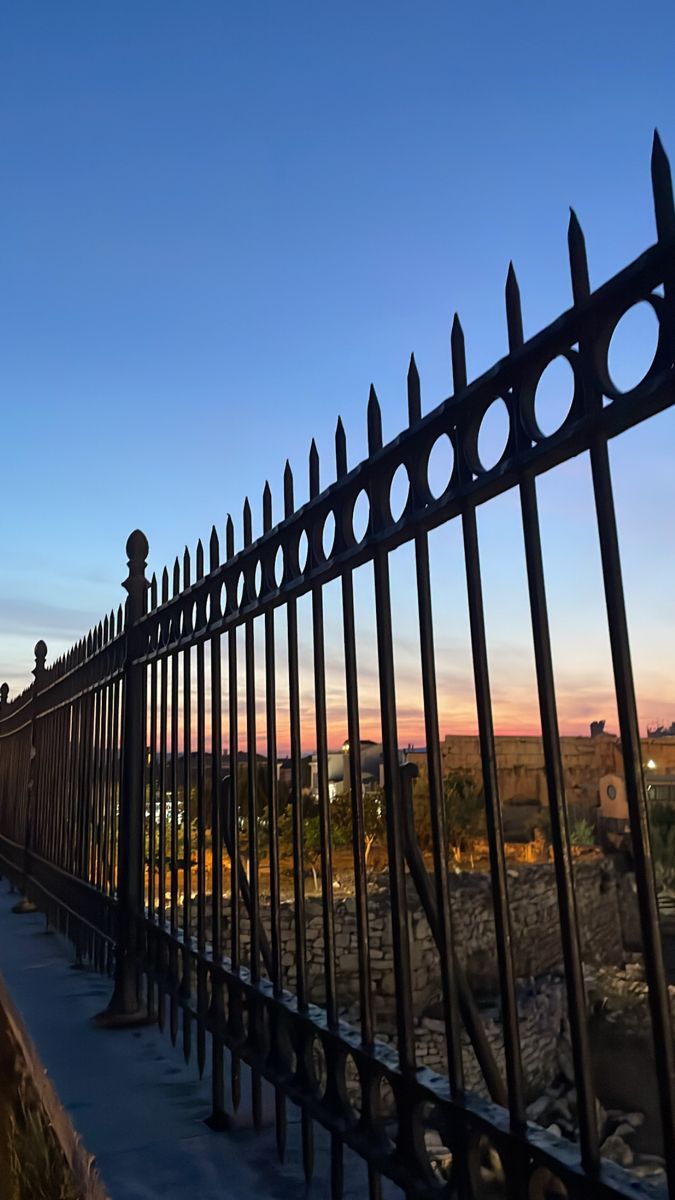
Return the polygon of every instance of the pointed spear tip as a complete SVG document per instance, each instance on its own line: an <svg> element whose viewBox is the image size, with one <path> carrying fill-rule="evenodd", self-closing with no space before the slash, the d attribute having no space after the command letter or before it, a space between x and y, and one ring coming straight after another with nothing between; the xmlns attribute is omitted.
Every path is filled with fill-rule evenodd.
<svg viewBox="0 0 675 1200"><path fill-rule="evenodd" d="M271 490L270 485L268 480L266 480L265 483L263 491L263 496L267 496L271 495Z"/></svg>
<svg viewBox="0 0 675 1200"><path fill-rule="evenodd" d="M652 162L654 162L660 157L667 161L667 156L657 127L655 127L653 135L652 148Z"/></svg>
<svg viewBox="0 0 675 1200"><path fill-rule="evenodd" d="M569 212L568 231L569 235L579 236L583 237L583 232L575 209L570 205Z"/></svg>
<svg viewBox="0 0 675 1200"><path fill-rule="evenodd" d="M336 433L340 433L340 434L344 433L344 426L341 415L338 415L336 425Z"/></svg>
<svg viewBox="0 0 675 1200"><path fill-rule="evenodd" d="M371 381L369 392L369 402L373 402L377 403L378 400L375 388L373 383Z"/></svg>
<svg viewBox="0 0 675 1200"><path fill-rule="evenodd" d="M414 352L411 352L410 357L408 371L409 374L413 372L417 372L417 367Z"/></svg>
<svg viewBox="0 0 675 1200"><path fill-rule="evenodd" d="M454 336L459 335L463 333L462 327L460 319L458 312L455 312L453 317L452 326L452 335Z"/></svg>
<svg viewBox="0 0 675 1200"><path fill-rule="evenodd" d="M508 263L507 280L506 284L508 292L513 293L520 292L518 281L518 277L515 273L515 267L513 264L513 258L510 258Z"/></svg>

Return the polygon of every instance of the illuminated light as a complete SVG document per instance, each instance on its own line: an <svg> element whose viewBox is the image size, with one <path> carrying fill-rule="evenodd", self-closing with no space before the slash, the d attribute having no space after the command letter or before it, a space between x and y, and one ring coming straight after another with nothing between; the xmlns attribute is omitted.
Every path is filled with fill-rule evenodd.
<svg viewBox="0 0 675 1200"><path fill-rule="evenodd" d="M653 759L650 759L647 763L646 765L649 770L655 770L656 768L656 764Z"/></svg>

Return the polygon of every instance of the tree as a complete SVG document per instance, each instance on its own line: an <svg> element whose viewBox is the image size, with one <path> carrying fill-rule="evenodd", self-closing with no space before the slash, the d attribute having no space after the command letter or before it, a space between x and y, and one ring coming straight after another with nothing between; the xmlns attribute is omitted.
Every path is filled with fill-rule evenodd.
<svg viewBox="0 0 675 1200"><path fill-rule="evenodd" d="M483 790L477 787L473 777L468 771L450 771L443 780L443 795L448 849L456 863L468 852L473 867L473 847L476 840L485 836L485 814ZM431 813L428 783L425 778L415 780L413 795L413 808L416 833L421 850L429 853L433 847Z"/></svg>
<svg viewBox="0 0 675 1200"><path fill-rule="evenodd" d="M486 836L485 806L483 790L477 787L472 775L466 771L453 771L444 778L443 786L447 834L450 851L455 861L459 862L464 854L468 852L473 866L473 848L476 840Z"/></svg>

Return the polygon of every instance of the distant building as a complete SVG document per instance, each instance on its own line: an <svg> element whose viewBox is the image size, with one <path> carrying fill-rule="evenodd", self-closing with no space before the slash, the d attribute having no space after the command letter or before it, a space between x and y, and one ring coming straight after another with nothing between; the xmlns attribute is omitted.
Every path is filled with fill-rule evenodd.
<svg viewBox="0 0 675 1200"><path fill-rule="evenodd" d="M383 757L383 745L363 738L359 743L361 776L363 791L370 791L384 786ZM349 742L345 741L339 751L328 751L328 776L329 798L332 799L350 790L350 760L351 750ZM310 760L311 774L310 793L314 796L318 795L319 781L318 758L315 753ZM407 754L406 750L399 750L399 760L401 764L406 761Z"/></svg>

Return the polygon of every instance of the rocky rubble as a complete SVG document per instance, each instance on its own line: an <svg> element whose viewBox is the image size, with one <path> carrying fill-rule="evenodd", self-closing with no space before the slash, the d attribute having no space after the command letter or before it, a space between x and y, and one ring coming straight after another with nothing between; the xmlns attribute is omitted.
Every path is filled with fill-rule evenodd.
<svg viewBox="0 0 675 1200"><path fill-rule="evenodd" d="M641 1178L651 1178L656 1182L665 1181L664 1161L661 1157L635 1151L632 1142L645 1120L643 1112L625 1112L615 1109L607 1110L596 1100L596 1111L602 1156L630 1170L631 1174ZM527 1111L528 1119L555 1135L573 1141L578 1141L577 1093L569 1078L561 1077L539 1097L529 1105Z"/></svg>

